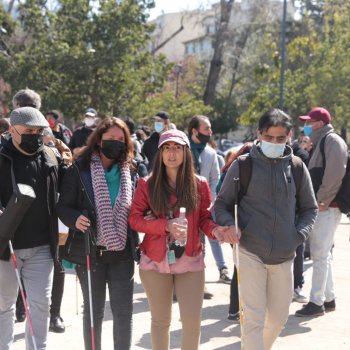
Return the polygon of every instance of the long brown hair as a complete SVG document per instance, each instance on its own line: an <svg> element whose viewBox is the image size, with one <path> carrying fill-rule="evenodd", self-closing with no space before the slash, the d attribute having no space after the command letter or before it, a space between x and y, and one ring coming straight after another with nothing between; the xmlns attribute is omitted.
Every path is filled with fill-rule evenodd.
<svg viewBox="0 0 350 350"><path fill-rule="evenodd" d="M79 157L82 161L84 166L88 167L91 160L91 155L95 152L99 153L100 149L99 145L102 139L102 135L108 131L111 127L115 126L119 128L123 131L125 142L126 147L126 151L123 155L119 160L120 164L131 163L133 158L133 144L130 135L129 130L125 122L118 118L114 117L108 117L102 120L102 121L90 135L87 141L87 146L83 149L79 155Z"/></svg>
<svg viewBox="0 0 350 350"><path fill-rule="evenodd" d="M184 146L184 153L183 162L178 171L176 181L176 189L174 190L169 184L167 178L166 168L163 162L162 157L163 150L162 146L157 152L154 159L152 172L149 181L149 186L148 190L150 206L153 213L158 216L159 214L167 215L170 209L176 210L181 207L185 207L188 213L194 211L197 205L197 180L194 169L193 164L192 154L190 150L187 146ZM173 209L170 206L170 197L172 193L177 197L177 201Z"/></svg>

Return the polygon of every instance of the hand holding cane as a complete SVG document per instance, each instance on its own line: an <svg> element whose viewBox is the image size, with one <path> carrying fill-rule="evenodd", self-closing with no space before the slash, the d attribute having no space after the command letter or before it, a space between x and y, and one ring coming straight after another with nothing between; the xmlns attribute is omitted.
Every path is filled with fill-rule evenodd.
<svg viewBox="0 0 350 350"><path fill-rule="evenodd" d="M243 339L243 323L242 304L241 295L240 274L239 253L239 243L236 243L235 249L236 261L238 291L239 309L240 322L241 344L241 350L244 350ZM238 198L239 178L235 178L234 180L235 184L234 189L235 187L235 198L234 211L235 229L237 235L239 231L238 220Z"/></svg>

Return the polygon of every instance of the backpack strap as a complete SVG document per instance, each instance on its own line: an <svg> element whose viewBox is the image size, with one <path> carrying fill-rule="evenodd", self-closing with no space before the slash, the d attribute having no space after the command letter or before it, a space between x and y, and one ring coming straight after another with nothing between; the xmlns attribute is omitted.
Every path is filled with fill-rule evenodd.
<svg viewBox="0 0 350 350"><path fill-rule="evenodd" d="M239 181L240 183L238 195L238 204L242 198L246 193L251 179L252 173L252 160L250 154L245 154L247 155L240 156L238 157L239 175Z"/></svg>
<svg viewBox="0 0 350 350"><path fill-rule="evenodd" d="M325 147L325 143L326 139L329 134L334 133L332 132L333 131L329 132L321 139L320 144L320 152L322 156L323 168L324 170L326 166Z"/></svg>

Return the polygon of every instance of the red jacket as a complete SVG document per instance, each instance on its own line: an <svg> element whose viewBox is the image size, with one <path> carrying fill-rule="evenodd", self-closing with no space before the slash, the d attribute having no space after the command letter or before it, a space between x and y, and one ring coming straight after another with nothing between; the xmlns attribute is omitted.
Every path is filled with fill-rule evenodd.
<svg viewBox="0 0 350 350"><path fill-rule="evenodd" d="M165 229L167 221L165 215L161 215L155 220L144 220L144 212L150 208L148 192L148 177L139 180L134 196L129 217L129 224L134 230L145 233L143 241L140 246L142 251L151 259L157 262L161 262L164 258L166 253L167 233ZM202 250L202 245L200 239L200 234L199 229L205 233L210 239L216 239L212 234L213 229L217 226L212 219L210 210L211 202L211 193L207 182L204 177L197 176L198 182L198 203L196 211L186 214L188 222L187 243L185 249L185 253L189 256L197 256ZM170 202L173 206L176 201L176 197L171 195ZM178 211L173 216L178 217Z"/></svg>

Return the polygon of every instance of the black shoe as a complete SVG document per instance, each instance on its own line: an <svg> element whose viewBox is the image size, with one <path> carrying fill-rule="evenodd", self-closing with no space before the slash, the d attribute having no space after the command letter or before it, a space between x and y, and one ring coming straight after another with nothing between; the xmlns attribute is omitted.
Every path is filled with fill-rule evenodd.
<svg viewBox="0 0 350 350"><path fill-rule="evenodd" d="M324 307L326 312L328 312L335 311L336 307L335 300L334 298L333 300L328 302L324 302Z"/></svg>
<svg viewBox="0 0 350 350"><path fill-rule="evenodd" d="M214 295L208 291L206 287L204 287L204 294L203 298L207 300L212 299Z"/></svg>
<svg viewBox="0 0 350 350"><path fill-rule="evenodd" d="M237 312L233 314L229 313L227 318L228 320L233 322L234 323L239 323L240 321L240 316L239 312Z"/></svg>
<svg viewBox="0 0 350 350"><path fill-rule="evenodd" d="M312 302L310 302L306 304L300 310L296 311L295 316L300 317L315 317L324 315L325 311L325 307L323 305L319 306Z"/></svg>
<svg viewBox="0 0 350 350"><path fill-rule="evenodd" d="M25 313L20 312L16 312L16 322L21 323L19 322L24 322L26 318L26 313L24 312Z"/></svg>
<svg viewBox="0 0 350 350"><path fill-rule="evenodd" d="M219 270L219 278L218 282L221 283L229 284L231 283L231 279L228 274L228 270L227 268L223 268Z"/></svg>
<svg viewBox="0 0 350 350"><path fill-rule="evenodd" d="M51 317L50 321L49 330L50 331L57 333L64 333L65 331L65 327L63 321L63 319L59 316L54 316L56 317Z"/></svg>

